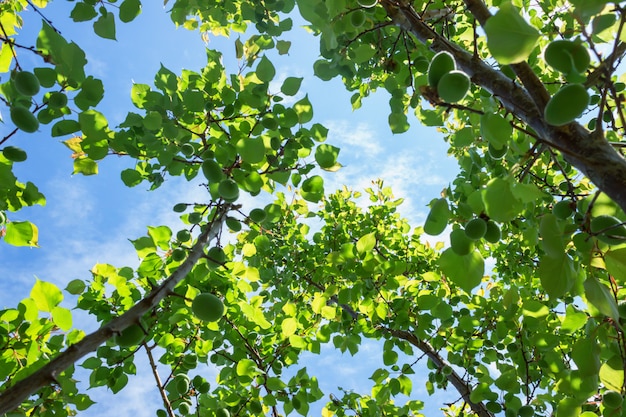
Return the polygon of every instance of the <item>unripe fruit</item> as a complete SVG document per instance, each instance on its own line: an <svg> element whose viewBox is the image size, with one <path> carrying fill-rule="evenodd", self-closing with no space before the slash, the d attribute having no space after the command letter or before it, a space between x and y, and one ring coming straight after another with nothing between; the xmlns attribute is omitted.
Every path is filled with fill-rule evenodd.
<svg viewBox="0 0 626 417"><path fill-rule="evenodd" d="M166 411L162 409L158 409L156 412L156 416L159 417L168 417L168 415Z"/></svg>
<svg viewBox="0 0 626 417"><path fill-rule="evenodd" d="M196 317L201 320L211 322L219 320L223 315L225 310L224 305L220 299L211 293L201 293L192 301L192 311Z"/></svg>
<svg viewBox="0 0 626 417"><path fill-rule="evenodd" d="M600 240L609 244L620 244L626 242L626 226L623 225L621 220L609 215L601 215L592 219L590 223L590 228L592 233L600 233L595 236Z"/></svg>
<svg viewBox="0 0 626 417"><path fill-rule="evenodd" d="M581 84L568 84L561 88L548 102L544 110L544 117L547 123L555 126L559 126L567 124L573 121L581 115L587 107L589 103L589 95L585 87Z"/></svg>
<svg viewBox="0 0 626 417"><path fill-rule="evenodd" d="M257 415L263 412L263 407L261 403L259 401L253 400L254 401L250 401L249 406L248 404L250 411L254 414L252 415Z"/></svg>
<svg viewBox="0 0 626 417"><path fill-rule="evenodd" d="M496 222L492 220L488 220L490 221L487 221L487 226L486 231L484 236L483 236L486 241L490 243L497 243L501 238L501 232L500 228Z"/></svg>
<svg viewBox="0 0 626 417"><path fill-rule="evenodd" d="M256 208L251 210L249 214L249 218L254 222L258 223L262 222L266 219L267 215L265 211L264 210L259 208Z"/></svg>
<svg viewBox="0 0 626 417"><path fill-rule="evenodd" d="M448 103L456 103L465 97L470 87L470 78L462 71L453 70L442 75L437 85L437 92L441 99Z"/></svg>
<svg viewBox="0 0 626 417"><path fill-rule="evenodd" d="M27 160L27 155L25 151L20 148L12 146L8 146L4 148L3 147L2 152L3 156L10 161L15 162L21 162Z"/></svg>
<svg viewBox="0 0 626 417"><path fill-rule="evenodd" d="M229 410L222 408L220 408L216 410L215 415L217 417L230 417L230 413Z"/></svg>
<svg viewBox="0 0 626 417"><path fill-rule="evenodd" d="M362 26L365 22L366 18L366 16L363 10L358 9L353 11L350 15L350 21L353 27L358 28Z"/></svg>
<svg viewBox="0 0 626 417"><path fill-rule="evenodd" d="M534 416L534 410L532 406L528 405L523 405L518 411L518 416L521 417L530 417Z"/></svg>
<svg viewBox="0 0 626 417"><path fill-rule="evenodd" d="M240 231L242 227L240 221L235 218L231 217L227 217L226 220L226 224L228 228L235 232L236 232Z"/></svg>
<svg viewBox="0 0 626 417"><path fill-rule="evenodd" d="M357 0L357 3L362 7L369 8L373 7L377 4L378 0Z"/></svg>
<svg viewBox="0 0 626 417"><path fill-rule="evenodd" d="M27 96L33 96L37 94L40 89L40 85L39 81L36 76L32 73L27 71L21 71L16 73L13 79L14 86L18 93Z"/></svg>
<svg viewBox="0 0 626 417"><path fill-rule="evenodd" d="M25 107L20 105L13 105L10 110L10 117L15 126L21 130L28 133L32 133L38 130L39 126L39 122L35 116Z"/></svg>
<svg viewBox="0 0 626 417"><path fill-rule="evenodd" d="M208 250L207 255L209 259L208 262L211 267L215 268L223 264L226 260L226 255L222 248L218 247L213 247Z"/></svg>
<svg viewBox="0 0 626 417"><path fill-rule="evenodd" d="M176 236L178 241L182 242L186 242L190 240L191 238L191 234L188 229L183 229L179 231L178 231Z"/></svg>
<svg viewBox="0 0 626 417"><path fill-rule="evenodd" d="M54 92L49 94L48 101L48 105L53 108L61 108L66 106L68 101L67 97L64 93L60 92Z"/></svg>
<svg viewBox="0 0 626 417"><path fill-rule="evenodd" d="M566 40L555 40L549 44L544 52L544 57L547 63L555 69L565 74L569 74L573 72L578 73L584 73L590 64L590 57L588 52L582 43Z"/></svg>
<svg viewBox="0 0 626 417"><path fill-rule="evenodd" d="M437 88L439 82L444 75L451 71L455 70L456 68L455 62L453 56L447 52L443 51L436 54L431 61L428 70L428 82L431 87Z"/></svg>
<svg viewBox="0 0 626 417"><path fill-rule="evenodd" d="M495 160L499 160L503 158L506 154L508 150L508 146L506 144L504 145L499 149L498 149L491 144L493 143L489 143L488 146L488 154Z"/></svg>
<svg viewBox="0 0 626 417"><path fill-rule="evenodd" d="M613 409L619 408L623 404L623 399L622 394L616 391L610 390L604 393L602 397L602 403L605 407Z"/></svg>
<svg viewBox="0 0 626 417"><path fill-rule="evenodd" d="M571 216L574 211L574 208L571 200L566 199L558 202L553 205L552 212L557 218L561 219L565 219Z"/></svg>
<svg viewBox="0 0 626 417"><path fill-rule="evenodd" d="M220 181L218 188L218 194L225 200L229 202L235 201L239 196L239 188L236 182L229 178Z"/></svg>
<svg viewBox="0 0 626 417"><path fill-rule="evenodd" d="M187 375L185 375L178 378L177 377L176 387L177 391L180 395L184 395L188 392L190 387L189 380L186 376Z"/></svg>
<svg viewBox="0 0 626 417"><path fill-rule="evenodd" d="M487 230L487 222L481 218L474 218L468 222L465 226L465 233L469 239L476 240L482 238L485 234Z"/></svg>
<svg viewBox="0 0 626 417"><path fill-rule="evenodd" d="M450 234L450 242L452 250L457 254L461 256L467 255L473 250L474 246L473 241L468 237L463 229L454 229Z"/></svg>
<svg viewBox="0 0 626 417"><path fill-rule="evenodd" d="M189 403L185 402L181 402L179 405L178 409L181 414L182 415L184 416L190 413L191 409L191 407Z"/></svg>
<svg viewBox="0 0 626 417"><path fill-rule="evenodd" d="M223 173L221 167L215 160L211 159L206 159L208 160L203 161L201 168L204 175L206 179L210 182L219 182L223 177Z"/></svg>
<svg viewBox="0 0 626 417"><path fill-rule="evenodd" d="M140 325L134 324L123 330L117 335L113 339L115 343L122 347L136 346L142 341L144 337L144 332Z"/></svg>
<svg viewBox="0 0 626 417"><path fill-rule="evenodd" d="M195 153L195 149L192 144L186 143L182 145L180 149L181 153L187 157L193 156L192 155Z"/></svg>
<svg viewBox="0 0 626 417"><path fill-rule="evenodd" d="M179 262L185 259L186 255L186 251L184 249L178 248L174 250L173 250L171 254L171 257L173 261Z"/></svg>

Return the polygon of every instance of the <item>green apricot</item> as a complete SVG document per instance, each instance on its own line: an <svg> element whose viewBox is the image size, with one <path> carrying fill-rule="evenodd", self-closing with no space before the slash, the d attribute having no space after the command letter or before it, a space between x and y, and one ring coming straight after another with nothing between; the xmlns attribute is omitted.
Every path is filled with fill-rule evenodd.
<svg viewBox="0 0 626 417"><path fill-rule="evenodd" d="M378 0L357 0L357 2L361 7L368 8L374 7L377 4Z"/></svg>
<svg viewBox="0 0 626 417"><path fill-rule="evenodd" d="M222 248L216 246L211 248L207 251L207 255L209 259L210 266L217 267L221 265L226 262L226 254Z"/></svg>
<svg viewBox="0 0 626 417"><path fill-rule="evenodd" d="M188 218L189 223L193 224L197 224L201 222L203 217L201 213L195 212L191 212L193 213L189 213Z"/></svg>
<svg viewBox="0 0 626 417"><path fill-rule="evenodd" d="M265 211L263 209L259 208L255 208L255 209L250 210L249 217L252 221L256 223L260 223L264 221L266 219L267 215Z"/></svg>
<svg viewBox="0 0 626 417"><path fill-rule="evenodd" d="M184 395L188 392L190 387L190 383L189 378L185 375L181 375L181 376L177 378L176 387L177 391L180 395Z"/></svg>
<svg viewBox="0 0 626 417"><path fill-rule="evenodd" d="M215 413L215 417L230 417L230 411L224 408L218 408Z"/></svg>
<svg viewBox="0 0 626 417"><path fill-rule="evenodd" d="M353 11L350 14L350 21L353 27L358 28L362 26L364 24L366 20L366 16L364 11L362 10L358 9Z"/></svg>
<svg viewBox="0 0 626 417"><path fill-rule="evenodd" d="M189 143L184 143L180 148L181 153L187 157L188 157L192 156L195 152L195 148Z"/></svg>
<svg viewBox="0 0 626 417"><path fill-rule="evenodd" d="M191 406L189 403L185 402L181 402L178 407L180 414L184 416L189 414L191 410Z"/></svg>
<svg viewBox="0 0 626 417"><path fill-rule="evenodd" d="M13 80L14 86L18 93L27 96L34 96L39 92L40 88L40 84L38 79L33 73L26 71L21 71L14 74Z"/></svg>
<svg viewBox="0 0 626 417"><path fill-rule="evenodd" d="M571 200L566 199L558 202L553 205L552 212L557 218L561 219L565 219L569 217L573 214L575 205Z"/></svg>
<svg viewBox="0 0 626 417"><path fill-rule="evenodd" d="M558 71L565 74L569 74L573 72L578 73L584 73L590 64L590 57L588 51L581 42L566 40L555 40L549 44L544 52L544 58L549 65Z"/></svg>
<svg viewBox="0 0 626 417"><path fill-rule="evenodd" d="M469 239L476 240L482 238L485 234L487 230L487 222L481 218L474 218L468 222L465 226L465 233Z"/></svg>
<svg viewBox="0 0 626 417"><path fill-rule="evenodd" d="M534 409L532 406L528 405L523 405L518 411L518 416L521 417L530 417L534 416Z"/></svg>
<svg viewBox="0 0 626 417"><path fill-rule="evenodd" d="M463 99L467 93L470 87L470 79L463 71L453 70L442 75L437 85L437 92L441 99L448 103L455 103Z"/></svg>
<svg viewBox="0 0 626 417"><path fill-rule="evenodd" d="M254 400L249 402L248 406L251 412L255 415L259 414L263 412L263 407L261 403L258 401Z"/></svg>
<svg viewBox="0 0 626 417"><path fill-rule="evenodd" d="M15 162L22 162L27 159L27 155L25 151L20 148L12 146L7 146L1 150L4 157L10 161Z"/></svg>
<svg viewBox="0 0 626 417"><path fill-rule="evenodd" d="M443 51L436 54L431 61L427 71L428 81L429 85L434 88L438 88L438 83L445 74L456 69L456 65L453 56L449 52Z"/></svg>
<svg viewBox="0 0 626 417"><path fill-rule="evenodd" d="M548 124L556 126L561 126L572 122L582 114L589 104L589 95L585 87L581 84L568 84L561 88L548 102L544 110L544 118Z"/></svg>
<svg viewBox="0 0 626 417"><path fill-rule="evenodd" d="M178 241L182 242L186 242L190 240L191 240L191 234L188 229L183 229L178 231L176 236Z"/></svg>
<svg viewBox="0 0 626 417"><path fill-rule="evenodd" d="M463 229L454 229L450 234L450 242L452 250L457 254L461 256L467 255L474 249L474 244L472 240L468 237Z"/></svg>
<svg viewBox="0 0 626 417"><path fill-rule="evenodd" d="M441 234L446 227L448 222L450 213L448 204L446 199L441 198L434 201L431 205L431 209L424 225L424 232L430 235L435 236Z"/></svg>
<svg viewBox="0 0 626 417"><path fill-rule="evenodd" d="M497 243L501 238L501 232L500 228L496 222L492 220L487 220L486 231L483 237L487 242L492 243Z"/></svg>
<svg viewBox="0 0 626 417"><path fill-rule="evenodd" d="M620 244L626 242L626 226L622 224L622 221L615 217L608 215L600 215L592 219L590 223L590 229L592 233L597 234L596 237L603 242L610 244Z"/></svg>
<svg viewBox="0 0 626 417"><path fill-rule="evenodd" d="M508 147L505 143L500 149L497 149L492 143L488 143L488 153L491 158L495 160L499 160L503 158L506 154L508 151Z"/></svg>
<svg viewBox="0 0 626 417"><path fill-rule="evenodd" d="M236 182L229 178L220 181L218 188L218 194L225 200L231 202L236 200L239 196L239 188Z"/></svg>
<svg viewBox="0 0 626 417"><path fill-rule="evenodd" d="M168 415L166 411L162 409L158 409L156 412L156 416L159 417L168 417Z"/></svg>
<svg viewBox="0 0 626 417"><path fill-rule="evenodd" d="M223 177L223 172L221 167L218 162L212 159L204 160L201 166L201 169L206 179L210 182L219 182Z"/></svg>
<svg viewBox="0 0 626 417"><path fill-rule="evenodd" d="M175 262L179 262L184 260L186 256L186 252L185 250L181 248L177 248L171 252L171 257Z"/></svg>
<svg viewBox="0 0 626 417"><path fill-rule="evenodd" d="M10 117L15 126L21 130L28 133L32 133L38 130L39 126L39 122L35 116L25 107L20 105L13 105L10 110Z"/></svg>
<svg viewBox="0 0 626 417"><path fill-rule="evenodd" d="M210 322L217 321L223 316L225 310L224 305L220 299L211 293L202 293L195 297L192 303L192 311L195 316L201 320Z"/></svg>
<svg viewBox="0 0 626 417"><path fill-rule="evenodd" d="M143 329L138 324L133 324L120 332L118 335L114 336L113 340L117 344L122 347L126 347L135 346L139 344L143 339L145 335Z"/></svg>
<svg viewBox="0 0 626 417"><path fill-rule="evenodd" d="M607 390L602 396L602 403L606 408L614 409L618 408L622 406L623 400L621 393L611 390Z"/></svg>

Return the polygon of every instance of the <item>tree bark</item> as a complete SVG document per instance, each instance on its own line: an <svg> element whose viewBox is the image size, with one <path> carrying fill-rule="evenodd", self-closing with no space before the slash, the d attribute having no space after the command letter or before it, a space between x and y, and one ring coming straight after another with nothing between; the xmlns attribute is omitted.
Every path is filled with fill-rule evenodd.
<svg viewBox="0 0 626 417"><path fill-rule="evenodd" d="M174 287L183 280L200 258L204 256L204 247L219 234L227 213L231 208L230 203L218 207L214 217L206 229L198 238L187 258L160 286L154 289L143 299L126 312L110 321L94 332L86 336L79 342L70 346L66 350L36 372L16 383L0 394L0 416L16 409L30 396L46 385L55 383L58 375L81 358L94 351L107 340L133 324L138 323L141 317L158 305L160 301L173 292Z"/></svg>
<svg viewBox="0 0 626 417"><path fill-rule="evenodd" d="M397 24L435 52L446 51L453 55L458 67L468 74L473 82L493 94L507 110L514 114L531 128L542 141L560 151L565 159L591 180L598 188L610 197L626 212L626 160L603 136L588 130L577 122L558 127L547 124L543 116L543 110L549 96L543 85L527 63L516 64L512 66L522 85L514 81L479 58L455 44L433 30L410 5L402 5L392 0L382 0L390 18ZM481 0L465 0L466 6L482 26L491 15Z"/></svg>

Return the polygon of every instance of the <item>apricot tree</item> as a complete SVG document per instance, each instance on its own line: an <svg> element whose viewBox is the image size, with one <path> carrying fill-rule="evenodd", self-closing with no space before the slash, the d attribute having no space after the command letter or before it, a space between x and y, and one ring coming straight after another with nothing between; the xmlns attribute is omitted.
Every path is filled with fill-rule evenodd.
<svg viewBox="0 0 626 417"><path fill-rule="evenodd" d="M459 401L441 405L446 415L511 416L623 416L625 387L626 180L623 57L625 12L622 2L599 0L462 0L285 0L202 2L179 0L168 3L172 23L204 34L245 36L232 40L242 68L230 75L220 63L221 52L208 49L206 68L176 74L162 66L153 85L134 84L129 94L137 109L113 129L98 108L104 92L102 81L84 72L85 56L79 45L65 39L45 17L46 0L11 0L0 3L0 71L5 75L0 92L14 128L0 140L0 210L5 244L36 247L38 227L27 221L12 221L13 213L46 200L35 184L19 182L12 166L26 162L26 153L10 142L14 136L36 132L62 138L73 153L75 174L97 174L98 162L112 154L134 159L136 168L120 172L128 187L147 182L155 191L167 176L200 177L206 190L206 202L170 202L182 221L178 232L165 225L149 226L147 235L131 241L141 262L136 269L97 263L88 279L68 281L65 291L78 296L77 308L90 312L101 326L90 335L72 327L71 312L61 304L64 292L49 282L36 281L29 298L0 311L0 415L69 415L86 409L93 403L74 378L76 365L90 372L89 387L107 386L114 395L127 384L137 355L147 356L162 400L158 415L309 415L311 404L325 397L311 371L297 363L303 352L320 353L323 343L355 355L365 339L378 340L384 347L380 365L371 375L372 392L331 396L322 415L420 415L423 405L411 378L420 359L429 369L426 390L456 389ZM339 77L351 93L354 110L379 89L390 94L387 122L393 133L405 132L411 122L438 127L461 169L455 180L433 199L424 225L410 225L396 213L401 202L380 182L363 192L346 189L327 195L318 168L330 171L340 168L337 147L325 142L328 130L315 121L309 96L298 96L302 79L287 76L276 93L268 89L276 74L273 56L288 54L294 19L303 18L321 47L313 70L322 81ZM70 16L77 22L92 21L96 35L115 40L117 24L131 22L141 11L140 0L104 2L77 0ZM44 18L35 46L19 43L20 16L30 6ZM254 196L273 192L276 201L262 207L243 207L238 201L242 192ZM22 54L37 54L41 65L26 69L19 63ZM429 244L424 234L437 236L448 232L450 244ZM218 370L218 381L207 381L200 371L208 366ZM210 299L213 308L198 305L197 296ZM312 218L321 226L311 231ZM369 205L356 204L367 196Z"/></svg>

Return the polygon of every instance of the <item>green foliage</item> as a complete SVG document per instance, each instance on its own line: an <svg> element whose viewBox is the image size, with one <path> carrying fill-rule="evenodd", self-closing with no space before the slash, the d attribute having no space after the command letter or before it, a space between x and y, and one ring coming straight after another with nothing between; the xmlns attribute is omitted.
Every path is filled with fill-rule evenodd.
<svg viewBox="0 0 626 417"><path fill-rule="evenodd" d="M206 192L204 201L168 202L183 223L179 227L149 226L147 235L130 240L140 261L135 269L98 263L88 279L72 279L63 290L49 282L36 280L28 298L0 311L0 397L55 358L83 349L84 332L74 328L70 307L86 311L103 327L94 334L101 342L79 366L88 374L89 388L106 386L114 395L127 385L138 355L148 354L163 401L157 414L234 415L270 413L312 415L312 405L324 397L323 415L421 415L414 372L421 358L426 365L425 391L457 388L459 401L444 406L446 415L622 415L626 339L623 332L626 265L623 186L626 177L622 149L624 76L616 65L623 57L623 8L604 1L538 2L466 2L467 8L438 1L413 3L411 8L388 0L169 2L168 13L176 26L231 38L239 66L228 74L219 51L207 49L205 68L177 73L161 65L150 84L133 84L129 97L136 108L112 128L101 108L106 85L85 71L86 54L45 19L32 46L15 43L26 1L12 0L0 4L3 42L0 51L0 72L7 75L0 94L10 118L0 157L0 235L6 245L37 247L39 228L21 217L25 207L45 204L45 198L33 183L19 181L13 167L25 168L31 162L15 140L25 133L59 137L72 154L74 174L96 175L99 162L113 154L132 161L119 175L129 188L145 182L153 192L172 175L199 182ZM350 105L357 110L366 98L384 88L389 98L388 124L392 133L406 132L414 121L439 128L459 164L459 175L431 201L424 225L411 225L397 213L401 203L381 181L363 193L345 188L332 194L317 168L331 172L340 169L339 148L325 142L329 130L316 122L312 99L302 90L303 78L282 74L275 56L290 53L294 18L304 19L321 44L313 73L324 81L339 77L352 96ZM322 345L356 356L369 339L383 347L369 394L340 389L330 397L300 358L322 352ZM28 415L73 415L94 403L76 386L75 358L67 368L54 370L54 385L32 385L30 393L8 411ZM142 10L140 0L98 3L75 1L69 17L75 22L90 22L96 36L115 40L119 22L132 22ZM262 193L272 193L274 201L261 209L254 199ZM218 374L213 386L201 375L207 365ZM435 238L450 229L449 244ZM45 15L46 0L32 3ZM586 127L574 122L585 114Z"/></svg>

